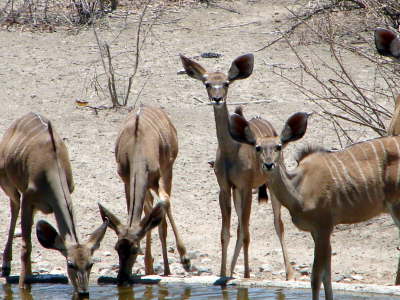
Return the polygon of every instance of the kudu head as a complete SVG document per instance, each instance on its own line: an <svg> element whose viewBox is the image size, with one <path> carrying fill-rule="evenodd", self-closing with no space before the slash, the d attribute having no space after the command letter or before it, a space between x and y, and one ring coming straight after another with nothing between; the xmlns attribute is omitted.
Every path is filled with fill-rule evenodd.
<svg viewBox="0 0 400 300"><path fill-rule="evenodd" d="M375 38L375 42L376 48L379 54L384 56L388 56L400 59L400 39L396 33L394 31L386 29L380 28L376 28L374 34Z"/></svg>
<svg viewBox="0 0 400 300"><path fill-rule="evenodd" d="M59 251L66 259L68 276L75 290L81 297L89 294L88 289L90 272L93 265L93 252L98 249L107 229L108 222L107 220L89 236L88 240L84 243L80 243L67 239L64 240L58 233L55 228L44 220L37 221L36 230L37 238L42 246L48 249L53 249Z"/></svg>
<svg viewBox="0 0 400 300"><path fill-rule="evenodd" d="M295 141L303 137L306 131L308 118L311 114L299 112L292 115L287 121L279 137L259 137L255 139L254 135L251 131L248 121L242 115L234 113L230 116L229 125L229 130L232 138L238 142L245 143L253 146L260 161L262 170L267 174L275 171L283 160L282 150L291 142Z"/></svg>
<svg viewBox="0 0 400 300"><path fill-rule="evenodd" d="M236 80L248 78L252 74L254 62L254 58L253 54L247 54L238 57L233 61L228 73L228 75L220 72L207 72L201 65L182 55L180 57L184 68L188 76L202 81L205 86L206 87L209 99L215 107L225 103L228 91L229 85Z"/></svg>
<svg viewBox="0 0 400 300"><path fill-rule="evenodd" d="M159 201L148 215L138 222L134 222L131 224L125 225L121 223L120 219L113 214L101 205L99 204L100 213L103 219L109 219L109 227L114 230L118 237L115 247L119 257L119 270L117 278L119 284L123 284L130 283L132 274L132 268L136 260L137 256L143 253L140 247L140 241L145 237L146 233L159 225L164 218L167 208L168 202L164 201Z"/></svg>

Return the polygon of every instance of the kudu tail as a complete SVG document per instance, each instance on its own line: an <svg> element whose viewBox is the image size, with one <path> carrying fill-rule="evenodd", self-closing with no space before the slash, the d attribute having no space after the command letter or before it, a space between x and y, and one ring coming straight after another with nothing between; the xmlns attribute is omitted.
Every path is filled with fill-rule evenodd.
<svg viewBox="0 0 400 300"><path fill-rule="evenodd" d="M57 166L57 172L59 181L59 185L61 189L63 195L63 199L64 199L66 203L66 207L73 223L67 227L72 228L73 232L70 233L77 238L77 234L75 230L75 224L73 211L72 202L70 198L70 193L68 188L67 179L64 170L63 166L61 164L60 155L54 135L52 125L50 121L48 121L47 125L52 145L53 150L55 154L55 158ZM52 180L49 180L50 185L52 182ZM55 191L58 187L54 187Z"/></svg>
<svg viewBox="0 0 400 300"><path fill-rule="evenodd" d="M262 184L258 189L258 200L259 204L263 203L267 203L268 202L267 185L268 184Z"/></svg>
<svg viewBox="0 0 400 300"><path fill-rule="evenodd" d="M134 133L134 144L133 155L129 158L130 170L130 186L128 214L129 218L129 225L135 222L140 222L141 216L143 211L148 185L148 172L147 163L144 157L144 151L147 150L142 148L141 141L140 122L141 110L139 110L136 117Z"/></svg>

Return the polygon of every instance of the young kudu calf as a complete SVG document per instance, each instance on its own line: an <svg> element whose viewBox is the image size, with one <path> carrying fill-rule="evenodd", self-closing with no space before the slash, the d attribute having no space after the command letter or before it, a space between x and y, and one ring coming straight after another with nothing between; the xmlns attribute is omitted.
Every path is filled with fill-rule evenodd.
<svg viewBox="0 0 400 300"><path fill-rule="evenodd" d="M237 142L230 136L228 128L229 116L226 100L229 85L236 80L244 79L250 76L253 70L254 59L252 53L238 57L234 60L227 75L220 72L208 72L199 64L181 55L181 59L187 74L191 77L202 81L206 88L209 99L213 105L218 143L217 156L213 167L216 175L220 190L219 195L219 200L222 216L221 241L222 250L221 269L220 276L226 276L227 251L230 238L231 206L231 197L233 193L233 199L238 219L237 239L234 253L231 263L230 276L232 276L241 248L244 247L244 277L250 277L248 257L248 251L250 240L249 226L252 198L252 188L259 188L259 199L266 198L266 178L260 168L260 163L253 148ZM286 279L290 280L295 276L289 261L284 240L284 229L280 213L281 205L271 193L271 199L274 216L274 223L282 248L286 271ZM250 126L258 137L275 137L277 133L269 122L260 118L255 118L250 121ZM237 109L237 113L241 114L241 110Z"/></svg>
<svg viewBox="0 0 400 300"><path fill-rule="evenodd" d="M80 294L88 294L88 282L91 269L93 264L92 259L93 252L98 248L107 228L107 221L103 224L91 235L86 243L80 243L78 238L70 193L72 193L74 186L67 149L58 135L52 128L50 121L37 114L30 113L15 121L6 132L0 144L0 185L10 199L11 219L8 238L3 255L2 276L9 276L11 269L13 235L20 208L21 208L22 243L21 256L21 271L19 281L20 287L24 287L25 278L32 275L31 266L31 229L35 210L39 210L46 214L54 213L60 234L48 223L42 220L37 223L37 236L41 244L46 248L57 250L67 259L68 275L76 291Z"/></svg>
<svg viewBox="0 0 400 300"><path fill-rule="evenodd" d="M132 268L137 256L141 252L140 242L147 232L145 258L145 274L154 274L151 253L151 230L161 223L159 230L164 263L164 275L170 275L166 241L167 232L166 213L170 221L174 233L181 262L186 271L190 271L190 260L186 254L186 249L178 233L172 214L170 200L173 170L173 165L178 152L178 145L176 129L164 111L158 108L146 107L141 107L137 113L133 112L129 114L117 138L115 154L118 166L118 173L124 182L128 214L128 223L124 226L117 217L100 205L100 211L103 218L108 217L110 221L109 226L116 232L118 239L115 247L119 256L119 267L118 280L120 284L129 283L131 278ZM161 201L151 210L154 196ZM146 216L141 220L143 208Z"/></svg>
<svg viewBox="0 0 400 300"><path fill-rule="evenodd" d="M325 292L325 299L332 300L333 296L331 282L331 246L330 239L334 226L338 224L351 224L365 221L384 212L389 212L399 228L400 226L400 137L383 137L355 144L340 151L332 152L310 147L303 149L297 157L298 165L293 171L287 171L283 160L282 151L289 143L301 138L306 133L308 113L296 113L287 120L286 124L279 137L252 137L250 124L240 115L232 115L230 128L232 136L237 140L255 146L260 162L260 166L268 179L269 188L277 198L290 212L293 222L299 229L310 232L315 242L314 259L311 281L313 300L318 300L321 283L323 281ZM395 284L400 284L400 264L399 265Z"/></svg>
<svg viewBox="0 0 400 300"><path fill-rule="evenodd" d="M394 57L392 58L400 59L400 39L397 34L391 30L380 28L375 29L375 43L378 53L384 56ZM388 135L399 135L400 133L400 95L398 95L395 104L395 109L393 114L392 119L388 128Z"/></svg>

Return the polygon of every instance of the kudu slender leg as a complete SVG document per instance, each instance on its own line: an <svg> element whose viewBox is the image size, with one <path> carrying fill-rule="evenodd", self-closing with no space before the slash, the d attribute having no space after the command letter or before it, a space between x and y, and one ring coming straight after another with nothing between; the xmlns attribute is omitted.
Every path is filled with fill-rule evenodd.
<svg viewBox="0 0 400 300"><path fill-rule="evenodd" d="M388 206L390 214L391 214L392 218L399 229L400 231L400 204L394 205L389 204ZM396 277L395 281L395 285L400 285L400 256L399 258Z"/></svg>
<svg viewBox="0 0 400 300"><path fill-rule="evenodd" d="M21 258L21 269L19 282L20 284L20 288L25 288L25 278L32 275L31 262L31 252L32 248L31 241L31 233L33 221L33 209L32 205L33 201L27 195L23 195L22 199L21 220L22 235Z"/></svg>
<svg viewBox="0 0 400 300"><path fill-rule="evenodd" d="M283 254L284 261L286 273L286 280L293 280L294 278L294 272L293 268L290 263L287 252L286 244L284 238L284 226L281 217L281 205L280 203L272 193L271 194L271 202L273 211L274 219L274 224L275 230L279 238Z"/></svg>
<svg viewBox="0 0 400 300"><path fill-rule="evenodd" d="M249 260L248 250L250 241L249 222L251 210L252 193L251 189L234 189L233 195L235 207L238 217L238 232L235 249L231 264L231 276L232 276L240 251L243 245L244 257L244 277L249 279L250 275Z"/></svg>
<svg viewBox="0 0 400 300"><path fill-rule="evenodd" d="M159 231L159 235L162 247L162 251L164 267L164 276L166 276L171 275L168 258L167 243L166 241L167 237L167 224L165 216L164 218L158 227ZM170 205L169 197L164 190L164 189L161 185L158 190L158 194L161 199L169 203Z"/></svg>
<svg viewBox="0 0 400 300"><path fill-rule="evenodd" d="M145 263L145 273L146 275L150 275L154 274L153 261L151 250L152 236L151 238L152 231L148 231L146 234L146 245L144 261ZM144 211L146 216L149 215L152 209L153 199L151 193L147 192L146 197L146 199L144 205Z"/></svg>
<svg viewBox="0 0 400 300"><path fill-rule="evenodd" d="M221 268L220 277L226 277L227 252L230 239L230 233L231 211L231 191L230 187L226 189L220 189L219 196L219 202L222 216L221 237L222 256L221 261Z"/></svg>
<svg viewBox="0 0 400 300"><path fill-rule="evenodd" d="M6 195L10 195L9 196L11 215L11 219L9 228L8 237L3 254L2 272L2 276L5 277L9 276L11 271L12 251L12 246L13 240L16 224L18 218L20 207L20 193L15 189L13 190L7 191Z"/></svg>
<svg viewBox="0 0 400 300"><path fill-rule="evenodd" d="M331 283L331 250L330 237L332 230L324 229L317 232L313 232L312 235L315 243L314 260L312 271L311 281L313 300L319 300L319 294L322 281L324 286L326 300L333 300L333 295Z"/></svg>
<svg viewBox="0 0 400 300"><path fill-rule="evenodd" d="M183 242L180 236L175 222L172 213L172 204L170 200L169 203L167 211L167 215L171 225L175 238L178 252L180 256L180 260L182 265L184 269L188 272L190 271L190 266L191 266L189 257L187 255L186 247L185 247ZM161 185L164 189L168 195L168 196L168 200L170 196L171 194L172 180L172 169L171 169L164 173L161 181Z"/></svg>

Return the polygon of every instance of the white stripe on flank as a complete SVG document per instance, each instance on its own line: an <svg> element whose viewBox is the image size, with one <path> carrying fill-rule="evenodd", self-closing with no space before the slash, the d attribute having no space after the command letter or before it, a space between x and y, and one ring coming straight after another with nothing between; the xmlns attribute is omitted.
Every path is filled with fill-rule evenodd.
<svg viewBox="0 0 400 300"><path fill-rule="evenodd" d="M258 131L258 135L257 133L256 136L263 137L263 135L261 129L257 126L256 122L253 122L252 124L254 128Z"/></svg>
<svg viewBox="0 0 400 300"><path fill-rule="evenodd" d="M157 126L157 123L152 120L151 115L150 117L142 116L143 117L139 120L145 121L151 126L158 135L160 137L161 141L164 145L168 145L166 137L163 135L161 129L160 131L160 126ZM153 113L149 111L147 112L154 116L153 117L153 118L159 121L158 124L162 125L162 121L160 119L156 114L151 114Z"/></svg>
<svg viewBox="0 0 400 300"><path fill-rule="evenodd" d="M341 199L339 191L339 183L333 172L331 168L328 159L324 156L326 155L322 155L323 158L331 176L335 184L336 201L336 205L339 206L340 206ZM327 195L330 196L332 195ZM332 191L331 192L332 194Z"/></svg>
<svg viewBox="0 0 400 300"><path fill-rule="evenodd" d="M343 191L343 193L345 196L345 197L350 204L353 205L353 202L346 188L347 187L346 180L345 176L339 172L339 170L336 165L336 164L332 162L332 165L334 169L338 175L338 178L340 182L340 186L338 186L338 190L341 191ZM335 157L337 159L335 156L338 154L332 154L331 156Z"/></svg>
<svg viewBox="0 0 400 300"><path fill-rule="evenodd" d="M350 175L347 168L346 167L340 158L339 159L337 154L332 155L332 156L338 163L341 167L343 171L343 174L345 178L345 184L346 182L348 183L343 186L346 187L344 191L348 197L349 198L351 199L352 193L352 187L355 189L359 197L360 195L361 197L361 193L357 188L357 184ZM349 201L350 205L354 205L354 203L353 201ZM357 199L357 194L356 197Z"/></svg>
<svg viewBox="0 0 400 300"><path fill-rule="evenodd" d="M400 164L397 164L397 176L395 184L395 189L397 190L400 179ZM400 155L400 148L399 144L397 140L398 139L394 137L391 139L395 142L397 150L398 155Z"/></svg>
<svg viewBox="0 0 400 300"><path fill-rule="evenodd" d="M377 174L381 175L383 170L382 171L381 160L377 150L374 143L372 142L368 143L372 146L376 159L376 166L377 172L373 175L377 175ZM376 185L378 190L381 194L380 195L379 194L377 199L383 198L384 196L384 191L383 186L384 188L384 183L382 179L382 176L375 176L373 177L377 180L377 184ZM379 142L381 141L377 140L379 144Z"/></svg>
<svg viewBox="0 0 400 300"><path fill-rule="evenodd" d="M363 185L365 189L365 192L368 198L369 202L372 202L372 200L371 196L369 192L367 179L359 163L359 162L354 155L350 149L348 152L353 160L355 164L356 165L362 179Z"/></svg>
<svg viewBox="0 0 400 300"><path fill-rule="evenodd" d="M368 159L368 155L366 154L362 145L359 145L358 147L361 151L363 154L365 158L365 160L369 170L370 170L371 178L373 178L374 174L374 172L370 162ZM369 176L367 176L367 185L368 191L371 187L370 184L372 183L372 191L375 193L374 198L377 199L379 198L379 196L375 187L376 185L372 182L368 182ZM369 143L370 142L365 142L365 144Z"/></svg>
<svg viewBox="0 0 400 300"><path fill-rule="evenodd" d="M24 141L21 141L21 142L15 150L19 152L19 156L21 156L22 157L26 149L31 145L31 141L35 139L36 137L40 135L44 132L44 127L43 129L42 124L39 124L31 130L28 135L25 136L25 139L21 139ZM23 145L22 149L18 150L18 148L22 145L23 143ZM36 132L36 129L40 129L42 130L37 130ZM32 134L33 133L35 134Z"/></svg>

